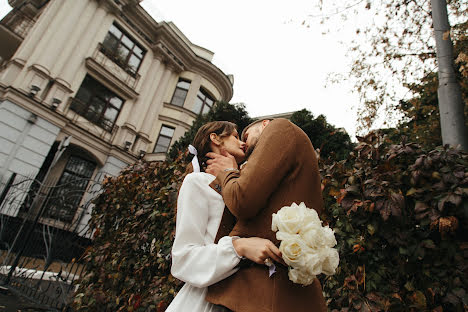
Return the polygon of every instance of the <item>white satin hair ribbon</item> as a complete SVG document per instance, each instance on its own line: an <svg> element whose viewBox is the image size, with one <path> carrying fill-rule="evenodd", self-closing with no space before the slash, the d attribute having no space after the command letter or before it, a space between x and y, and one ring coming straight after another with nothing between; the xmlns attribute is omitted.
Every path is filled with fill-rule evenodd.
<svg viewBox="0 0 468 312"><path fill-rule="evenodd" d="M193 159L192 160L192 164L194 172L200 172L200 168L197 156L198 154L198 153L195 147L191 145L189 145L188 148L190 153L194 155Z"/></svg>

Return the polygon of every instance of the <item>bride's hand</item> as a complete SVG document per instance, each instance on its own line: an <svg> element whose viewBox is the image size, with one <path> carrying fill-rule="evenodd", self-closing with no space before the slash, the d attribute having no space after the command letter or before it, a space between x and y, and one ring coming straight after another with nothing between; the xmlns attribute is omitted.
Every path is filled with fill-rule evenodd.
<svg viewBox="0 0 468 312"><path fill-rule="evenodd" d="M233 245L236 251L239 256L245 257L258 264L263 264L267 258L270 258L278 263L285 264L282 258L281 252L270 240L257 237L251 237L249 238L240 238L233 240Z"/></svg>

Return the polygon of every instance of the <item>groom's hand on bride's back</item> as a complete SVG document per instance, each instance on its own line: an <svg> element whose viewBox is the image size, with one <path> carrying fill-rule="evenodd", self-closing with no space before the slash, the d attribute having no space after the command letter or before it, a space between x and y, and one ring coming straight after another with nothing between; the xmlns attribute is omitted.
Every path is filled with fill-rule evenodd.
<svg viewBox="0 0 468 312"><path fill-rule="evenodd" d="M215 176L216 176L221 172L225 170L234 169L238 169L238 165L234 157L225 150L223 148L221 151L222 154L219 154L211 152L205 155L209 158L206 163L208 165L205 171Z"/></svg>

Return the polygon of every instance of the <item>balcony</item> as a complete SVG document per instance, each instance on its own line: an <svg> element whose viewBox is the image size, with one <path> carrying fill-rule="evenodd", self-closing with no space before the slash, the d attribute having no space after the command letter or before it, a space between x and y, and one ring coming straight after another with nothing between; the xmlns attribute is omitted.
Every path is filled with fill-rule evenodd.
<svg viewBox="0 0 468 312"><path fill-rule="evenodd" d="M74 113L71 115L67 113L67 115L71 120L72 123L77 125L89 132L106 141L111 142L116 134L119 128L114 121L106 119L105 116L95 114L89 104L83 102L76 98L70 98L70 102L69 111Z"/></svg>
<svg viewBox="0 0 468 312"><path fill-rule="evenodd" d="M1 61L6 61L10 60L34 24L36 22L20 10L14 9L6 16L1 20L0 25L0 40L2 48L0 50L0 57Z"/></svg>
<svg viewBox="0 0 468 312"><path fill-rule="evenodd" d="M128 98L134 98L138 95L135 90L136 87L140 78L139 74L134 72L128 67L118 61L117 57L103 47L102 44L99 44L92 56L86 59L86 66L91 70L97 73L98 75L107 80L112 84Z"/></svg>
<svg viewBox="0 0 468 312"><path fill-rule="evenodd" d="M32 27L35 23L35 20L20 10L15 8L10 12L1 20L0 24L6 28L20 38L24 39Z"/></svg>

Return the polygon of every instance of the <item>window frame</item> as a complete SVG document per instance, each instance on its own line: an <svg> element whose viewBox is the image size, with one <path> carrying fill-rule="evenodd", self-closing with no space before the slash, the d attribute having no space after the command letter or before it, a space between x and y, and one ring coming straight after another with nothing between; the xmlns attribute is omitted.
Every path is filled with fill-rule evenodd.
<svg viewBox="0 0 468 312"><path fill-rule="evenodd" d="M216 101L209 91L202 87L201 86L197 93L196 98L201 100L202 102L202 104L199 112L197 112L192 109L192 111L198 115L204 114L203 113L205 106L207 106L210 108L209 109L207 113L212 109L216 102ZM207 104L207 99L210 99L212 102L211 106ZM205 98L201 98L200 96L200 92L204 97Z"/></svg>
<svg viewBox="0 0 468 312"><path fill-rule="evenodd" d="M114 22L111 26L103 40L101 44L101 52L110 58L120 67L130 74L134 76L138 73L147 51L143 48L141 44L131 36L120 26ZM125 48L129 51L124 61L120 61L117 57L115 52L112 47L107 47L104 43L108 36L112 36L117 42L117 48L121 46ZM132 55L139 59L140 61L136 69L134 71L129 61ZM119 38L111 31L112 25L119 30L121 34ZM129 39L133 43L133 47L131 49L124 41L125 37ZM135 51L135 47L141 50L141 59Z"/></svg>
<svg viewBox="0 0 468 312"><path fill-rule="evenodd" d="M162 124L157 138L155 144L153 151L153 153L167 153L171 145L174 134L176 129L175 127L164 124ZM157 147L159 146L158 144L159 140L161 137L170 139L169 144L166 149L165 151L156 151ZM170 137L162 133L164 127L172 130L172 136Z"/></svg>
<svg viewBox="0 0 468 312"><path fill-rule="evenodd" d="M84 78L70 106L70 109L79 115L109 132L113 130L122 110L125 100L89 74L87 74ZM86 113L88 113L91 105L94 99L97 99L101 102L105 103L104 107L97 118L94 120L87 118ZM88 102L82 101L78 96L80 91L83 87L83 85L87 79L94 81L93 83L89 83L92 87L94 82L100 85L100 86L93 88L89 88L85 90L90 94ZM104 121L108 119L104 119L106 111L110 108L116 110L117 110L117 114L112 122L112 126L108 126ZM108 99L104 96L98 92L98 88L103 88L107 90L113 96L108 98ZM114 106L116 105L110 102L115 98L121 101L120 107ZM74 107L76 103L82 107ZM81 110L83 113L82 115Z"/></svg>
<svg viewBox="0 0 468 312"><path fill-rule="evenodd" d="M183 78L179 78L178 83L177 81L176 87L174 91L171 99L170 104L180 107L184 107L185 102L187 98L188 93L191 85L191 81L187 79ZM173 103L176 93L179 90L185 91L185 95L183 101L181 105ZM181 82L185 82L189 84L187 89L185 89L179 86L179 85Z"/></svg>

